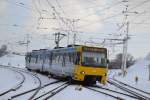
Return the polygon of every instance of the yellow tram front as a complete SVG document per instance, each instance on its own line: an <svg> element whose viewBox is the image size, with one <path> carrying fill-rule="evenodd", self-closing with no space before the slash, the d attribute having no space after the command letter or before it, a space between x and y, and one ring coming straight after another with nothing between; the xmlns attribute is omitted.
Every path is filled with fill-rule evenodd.
<svg viewBox="0 0 150 100"><path fill-rule="evenodd" d="M80 54L80 60L78 65L75 65L75 71L74 80L83 81L87 82L88 83L96 83L94 82L98 81L103 84L105 84L107 79L108 66L107 53L107 49L105 48L92 47L84 46L79 46L81 47L77 48L77 52L81 53Z"/></svg>

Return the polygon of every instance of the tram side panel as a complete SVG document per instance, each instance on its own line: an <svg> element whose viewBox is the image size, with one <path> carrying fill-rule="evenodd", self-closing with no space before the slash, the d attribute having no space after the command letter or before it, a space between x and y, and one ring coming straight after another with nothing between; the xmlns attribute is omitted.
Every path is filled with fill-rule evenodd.
<svg viewBox="0 0 150 100"><path fill-rule="evenodd" d="M54 55L52 57L52 61L50 61L50 65L48 70L50 71L48 72L57 76L67 77L69 77L67 76L72 77L74 73L73 74L75 66L73 62L74 60L73 56L70 54L74 54L73 53L63 52L64 53L61 52L59 53L55 53L51 54Z"/></svg>
<svg viewBox="0 0 150 100"><path fill-rule="evenodd" d="M50 64L49 55L45 55L45 59L43 63L43 70L41 71L45 72L49 72Z"/></svg>

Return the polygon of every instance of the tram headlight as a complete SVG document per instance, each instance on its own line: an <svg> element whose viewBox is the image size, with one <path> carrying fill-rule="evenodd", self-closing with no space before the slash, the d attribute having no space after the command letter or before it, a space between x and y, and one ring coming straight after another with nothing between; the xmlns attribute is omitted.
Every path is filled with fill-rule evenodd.
<svg viewBox="0 0 150 100"><path fill-rule="evenodd" d="M83 71L79 72L82 74L85 74L85 72Z"/></svg>

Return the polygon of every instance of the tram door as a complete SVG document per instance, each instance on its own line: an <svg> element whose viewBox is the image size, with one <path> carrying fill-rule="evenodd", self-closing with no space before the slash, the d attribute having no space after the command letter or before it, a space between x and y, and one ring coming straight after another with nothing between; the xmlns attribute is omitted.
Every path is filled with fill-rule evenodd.
<svg viewBox="0 0 150 100"><path fill-rule="evenodd" d="M63 66L62 72L66 75L71 76L73 73L74 67L75 57L75 53L73 52L67 52L69 53L65 53L63 59L63 64L62 68Z"/></svg>
<svg viewBox="0 0 150 100"><path fill-rule="evenodd" d="M62 74L62 70L63 62L62 64L63 60L63 55L62 54L57 52L58 53L53 53L52 56L52 60L50 68L51 68L51 72L55 74L60 75Z"/></svg>

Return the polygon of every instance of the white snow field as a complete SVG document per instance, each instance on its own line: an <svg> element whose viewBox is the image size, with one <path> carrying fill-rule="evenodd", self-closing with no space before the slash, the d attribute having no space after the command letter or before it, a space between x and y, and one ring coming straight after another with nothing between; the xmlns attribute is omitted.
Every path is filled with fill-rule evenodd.
<svg viewBox="0 0 150 100"><path fill-rule="evenodd" d="M150 59L147 59L148 57L145 58L140 60L128 70L128 74L124 78L121 76L117 76L117 74L115 74L119 71L114 70L113 69L109 75L109 77L112 77L114 74L116 79L120 81L121 81L148 92L150 92L150 81L148 81L148 77L149 73L148 70L148 66L150 63ZM111 97L107 95L90 90L84 87L81 87L81 90L77 89L80 88L79 85L70 85L62 91L51 98L47 100L85 100L83 99L90 100L116 100L116 98ZM14 87L22 80L22 76L20 74L9 69L0 67L0 94ZM11 97L15 95L31 89L33 89L39 86L39 82L38 82L37 78L34 77L26 73L23 73L25 77L25 80L20 88L15 91L12 91L7 94L0 96L0 100L7 100ZM12 55L8 55L10 56L5 56L1 58L0 59L0 65L10 65L22 68L26 69L25 68L25 63L24 56ZM40 90L34 98L33 100L37 97L51 90L64 83L65 82L61 82L59 83L53 84L44 88ZM48 83L50 83L58 80L51 78L49 78L46 76L35 73L33 74L36 75L40 78L42 86ZM103 85L98 83L97 85L102 87L111 89L112 90L124 93L129 94L129 93L123 91L116 87L109 84ZM99 90L103 92L108 93L112 95L124 98L126 100L138 100L129 97L114 93L104 90L98 89L98 88L95 90ZM34 91L31 92L25 95L14 98L11 100L28 100L30 96L31 96L36 92ZM136 84L135 81L135 76L139 76L139 80ZM44 98L41 98L37 100L44 100Z"/></svg>
<svg viewBox="0 0 150 100"><path fill-rule="evenodd" d="M138 61L131 67L127 70L127 74L124 78L123 76L117 77L117 76L115 77L116 79L121 81L127 84L131 84L130 85L143 90L149 92L150 92L150 82L149 78L150 72L149 68L150 64L150 54L148 55L143 59L141 59ZM135 78L136 77L138 77L138 81L136 83Z"/></svg>

